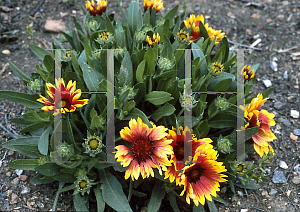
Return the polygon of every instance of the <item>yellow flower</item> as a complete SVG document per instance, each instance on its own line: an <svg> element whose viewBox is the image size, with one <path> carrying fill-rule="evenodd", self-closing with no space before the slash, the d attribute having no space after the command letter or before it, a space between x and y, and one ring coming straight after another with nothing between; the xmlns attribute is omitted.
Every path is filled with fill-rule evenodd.
<svg viewBox="0 0 300 212"><path fill-rule="evenodd" d="M201 37L199 26L199 22L201 21L204 25L204 19L203 15L199 16L199 14L196 18L194 14L193 14L186 20L184 20L184 22L186 29L189 29L192 25L192 29L190 38L190 42L192 42L198 38Z"/></svg>
<svg viewBox="0 0 300 212"><path fill-rule="evenodd" d="M210 27L209 28L207 23L205 26L205 27L207 31L211 42L213 41L216 36L215 44L213 45L217 45L223 38L224 36L225 38L225 33L221 33L223 32L220 30L215 30Z"/></svg>
<svg viewBox="0 0 300 212"><path fill-rule="evenodd" d="M249 65L250 66L245 65L241 73L242 75L246 81L249 81L254 78L255 75L254 70L253 68L250 72L251 66Z"/></svg>
<svg viewBox="0 0 300 212"><path fill-rule="evenodd" d="M156 13L160 11L163 7L163 3L162 0L144 0L144 11L146 12L149 7L150 13L150 15L152 11L155 6Z"/></svg>
<svg viewBox="0 0 300 212"><path fill-rule="evenodd" d="M146 40L149 46L154 47L156 41L159 45L160 39L160 37L158 33L157 34L156 36L154 32L153 37L152 41L150 36L147 36Z"/></svg>
<svg viewBox="0 0 300 212"><path fill-rule="evenodd" d="M102 15L102 13L106 11L107 3L107 1L105 0L98 0L97 4L95 6L94 0L91 1L91 2L88 0L86 4L86 8L90 13L91 15L96 16L98 13L98 15Z"/></svg>
<svg viewBox="0 0 300 212"><path fill-rule="evenodd" d="M50 83L46 83L48 90L47 92L49 96L53 101L53 103L46 98L40 95L41 98L36 100L44 104L48 105L41 108L42 110L47 111L57 111L52 115L57 116L60 112L64 114L67 112L72 112L76 110L76 108L78 108L82 107L88 103L89 99L79 100L78 99L80 98L81 94L81 90L79 89L76 90L76 81L73 82L70 80L66 88L64 82L62 78L60 79L54 81L56 81L55 86ZM61 107L60 109L55 107L55 94L56 90L60 95L61 101Z"/></svg>
<svg viewBox="0 0 300 212"><path fill-rule="evenodd" d="M171 165L168 159L168 155L173 153L171 146L169 144L173 141L166 138L167 134L165 131L168 129L163 126L156 127L153 123L153 128L149 128L147 125L142 122L141 118L137 118L139 120L131 119L129 123L129 127L130 128L126 127L120 131L120 135L123 140L130 142L130 146L120 145L114 148L117 150L114 158L118 158L117 161L121 161L121 164L125 167L129 166L125 173L125 179L127 179L131 176L132 180L138 179L140 174L141 174L143 178L149 177L150 173L153 178L154 177L154 173L152 168L157 168L162 176L161 166L164 171L168 169L165 167Z"/></svg>
<svg viewBox="0 0 300 212"><path fill-rule="evenodd" d="M224 67L221 63L217 62L214 62L211 67L211 68L213 71L215 75L220 74L222 72L223 72Z"/></svg>
<svg viewBox="0 0 300 212"><path fill-rule="evenodd" d="M177 33L177 39L182 42L187 41L189 41L189 33L186 33L186 31L183 32L182 29L178 32Z"/></svg>

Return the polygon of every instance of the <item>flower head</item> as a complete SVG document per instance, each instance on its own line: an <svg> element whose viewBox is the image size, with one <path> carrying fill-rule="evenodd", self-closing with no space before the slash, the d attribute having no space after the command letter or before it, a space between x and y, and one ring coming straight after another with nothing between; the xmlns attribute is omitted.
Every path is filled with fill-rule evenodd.
<svg viewBox="0 0 300 212"><path fill-rule="evenodd" d="M91 0L91 2L88 0L86 4L86 8L90 13L91 15L96 16L98 13L98 15L102 15L102 13L106 11L107 3L107 1L105 0L98 0L96 4L95 4L94 0Z"/></svg>
<svg viewBox="0 0 300 212"><path fill-rule="evenodd" d="M196 101L195 96L191 95L193 94L187 95L185 93L185 89L182 96L181 92L180 95L179 102L181 103L181 107L187 109L189 111L197 105L198 101Z"/></svg>
<svg viewBox="0 0 300 212"><path fill-rule="evenodd" d="M274 152L273 148L267 143L270 142L277 138L276 137L272 132L270 129L270 126L275 126L276 122L272 119L276 116L272 113L270 113L266 110L260 110L260 109L267 99L263 99L263 98L262 94L258 94L257 98L253 98L251 102L248 106L244 107L240 106L241 109L244 109L244 117L247 123L245 126L245 129L259 126L260 127L258 131L252 138L254 142L254 148L257 153L262 157L264 153L267 155L269 151Z"/></svg>
<svg viewBox="0 0 300 212"><path fill-rule="evenodd" d="M224 67L221 63L217 62L214 62L211 67L211 69L212 69L214 74L217 75L221 73L222 72L223 72Z"/></svg>
<svg viewBox="0 0 300 212"><path fill-rule="evenodd" d="M102 147L104 147L104 146L101 139L97 136L90 136L89 138L85 139L85 142L81 145L87 150L84 152L90 154L91 157L95 157L96 155L97 154L101 152L102 151Z"/></svg>
<svg viewBox="0 0 300 212"><path fill-rule="evenodd" d="M227 107L228 109L230 105L229 103L225 97L221 98L223 97L219 96L215 99L215 105L219 111L220 110L223 111L227 109Z"/></svg>
<svg viewBox="0 0 300 212"><path fill-rule="evenodd" d="M222 162L216 162L218 152L213 149L207 145L202 145L197 148L196 153L193 158L193 164L186 166L182 169L184 171L180 174L181 178L181 182L184 186L184 190L179 194L182 196L186 190L186 200L190 205L190 200L191 198L197 207L200 202L203 206L205 202L205 198L210 201L212 201L211 195L216 197L216 191L220 191L219 186L220 188L219 182L223 182L227 181L221 177L228 177L220 173L226 171L225 166L222 166Z"/></svg>
<svg viewBox="0 0 300 212"><path fill-rule="evenodd" d="M230 153L232 144L228 139L224 138L222 138L221 134L217 142L217 145L218 151L224 154L226 154Z"/></svg>
<svg viewBox="0 0 300 212"><path fill-rule="evenodd" d="M158 66L161 70L165 71L163 70L170 70L175 64L173 61L168 58L160 57L158 61Z"/></svg>
<svg viewBox="0 0 300 212"><path fill-rule="evenodd" d="M253 68L250 72L251 66L249 65L250 66L245 65L241 73L242 75L243 76L244 76L245 81L249 81L253 79L255 75L254 70Z"/></svg>
<svg viewBox="0 0 300 212"><path fill-rule="evenodd" d="M173 154L171 154L170 161L172 164L172 166L170 166L165 174L165 179L169 177L171 183L172 182L176 179L176 185L180 184L179 170L182 170L184 167L184 157L185 149L183 148L187 147L188 148L186 152L190 152L191 155L188 155L193 157L195 155L196 149L200 146L204 144L209 146L212 148L211 144L212 140L208 138L199 139L195 138L195 134L191 134L190 130L186 127L184 131L182 126L179 127L180 132L180 136L179 134L177 134L176 128L172 127L172 130L169 130L169 135L168 133L167 139L173 140L171 144L173 148ZM185 146L185 141L189 141L186 144Z"/></svg>
<svg viewBox="0 0 300 212"><path fill-rule="evenodd" d="M78 100L80 98L81 94L81 90L79 89L78 88L75 92L76 86L76 81L73 82L70 80L66 88L64 82L62 78L54 80L56 81L55 86L50 83L46 83L46 85L48 89L47 93L49 96L53 101L53 103L46 98L40 95L41 98L40 98L36 100L44 104L48 105L41 108L42 110L47 111L55 111L54 116L58 115L60 113L72 112L76 110L76 108L80 108L87 104L88 103L88 99ZM55 94L57 91L60 95L61 103L61 107L55 105Z"/></svg>
<svg viewBox="0 0 300 212"><path fill-rule="evenodd" d="M189 33L186 33L186 31L182 31L182 29L178 32L177 33L177 38L175 38L181 42L188 42L189 40Z"/></svg>
<svg viewBox="0 0 300 212"><path fill-rule="evenodd" d="M102 34L101 32L96 40L96 42L97 42L101 45L103 45L113 43L114 39L114 36L112 35L108 32L102 32Z"/></svg>
<svg viewBox="0 0 300 212"><path fill-rule="evenodd" d="M167 170L166 166L170 166L167 156L173 153L171 146L169 144L173 141L166 138L167 134L165 131L167 130L164 126L160 126L156 127L153 123L153 128L149 128L147 125L142 122L141 118L138 118L138 120L132 119L129 122L129 127L130 128L126 127L120 131L121 138L126 141L130 142L130 146L120 145L114 148L117 150L115 156L117 159L118 157L117 161L121 161L121 164L125 167L129 166L125 173L125 179L127 179L131 176L132 180L138 179L140 174L141 174L143 178L149 177L150 173L154 178L154 173L152 168L157 168L162 175L161 166L164 171Z"/></svg>
<svg viewBox="0 0 300 212"><path fill-rule="evenodd" d="M158 45L160 41L160 37L158 33L157 34L156 36L154 32L153 36L153 37L152 41L150 36L147 36L146 40L149 46L154 47L155 43L156 41Z"/></svg>
<svg viewBox="0 0 300 212"><path fill-rule="evenodd" d="M28 88L30 92L35 93L40 93L42 88L42 80L36 79L33 81L34 80L30 81L27 85L27 89Z"/></svg>
<svg viewBox="0 0 300 212"><path fill-rule="evenodd" d="M225 38L225 33L221 33L223 32L220 30L215 30L210 27L209 28L207 23L205 26L205 27L207 31L211 42L213 41L216 36L216 39L214 45L217 45L223 38L224 36Z"/></svg>
<svg viewBox="0 0 300 212"><path fill-rule="evenodd" d="M134 37L134 38L138 43L143 42L146 38L146 33L143 31L136 31Z"/></svg>
<svg viewBox="0 0 300 212"><path fill-rule="evenodd" d="M91 183L88 177L83 175L81 176L79 176L75 182L76 185L76 189L75 193L79 193L80 192L83 196L85 192L89 193L90 192L91 184Z"/></svg>
<svg viewBox="0 0 300 212"><path fill-rule="evenodd" d="M240 162L241 163L237 163L235 166L237 173L241 174L242 173L244 172L246 167L244 163Z"/></svg>
<svg viewBox="0 0 300 212"><path fill-rule="evenodd" d="M199 14L196 18L194 14L191 14L189 18L186 20L184 20L184 22L186 29L190 29L188 28L192 27L192 29L190 37L190 42L192 42L198 38L201 37L199 25L200 20L204 25L204 19L203 15L199 16Z"/></svg>
<svg viewBox="0 0 300 212"><path fill-rule="evenodd" d="M156 13L160 11L163 7L163 3L162 0L144 0L144 11L146 12L149 7L150 13L150 15L154 7L156 11Z"/></svg>

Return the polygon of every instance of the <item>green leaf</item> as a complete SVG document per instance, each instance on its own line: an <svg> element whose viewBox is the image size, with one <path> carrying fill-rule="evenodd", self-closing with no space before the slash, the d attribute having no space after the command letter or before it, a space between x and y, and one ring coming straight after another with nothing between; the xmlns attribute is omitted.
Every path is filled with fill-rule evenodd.
<svg viewBox="0 0 300 212"><path fill-rule="evenodd" d="M71 185L70 185L66 187L60 189L56 192L59 194L66 191L71 190L76 188L76 186L77 185L73 184Z"/></svg>
<svg viewBox="0 0 300 212"><path fill-rule="evenodd" d="M213 77L209 84L207 89L210 91L227 91L227 90L230 86L233 80L234 82L235 80L235 76L232 74L224 72L221 73L215 77Z"/></svg>
<svg viewBox="0 0 300 212"><path fill-rule="evenodd" d="M31 132L35 130L43 128L49 124L46 122L39 122L29 125L19 131L23 133L24 132Z"/></svg>
<svg viewBox="0 0 300 212"><path fill-rule="evenodd" d="M123 107L123 111L128 113L134 108L136 104L134 100L130 100L132 101L127 102L125 106Z"/></svg>
<svg viewBox="0 0 300 212"><path fill-rule="evenodd" d="M86 84L89 90L89 91L93 92L98 90L98 87L101 80L106 79L102 74L98 72L93 68L86 63L82 62L84 63L80 63L80 66L83 72L83 77Z"/></svg>
<svg viewBox="0 0 300 212"><path fill-rule="evenodd" d="M150 12L148 9L144 14L143 20L143 24L147 26L148 25L150 25Z"/></svg>
<svg viewBox="0 0 300 212"><path fill-rule="evenodd" d="M106 18L106 27L107 31L114 35L115 37L116 33L114 27L111 21L107 15Z"/></svg>
<svg viewBox="0 0 300 212"><path fill-rule="evenodd" d="M197 22L199 23L199 27L201 36L204 37L205 41L207 39L210 39L207 31L205 27L201 21Z"/></svg>
<svg viewBox="0 0 300 212"><path fill-rule="evenodd" d="M74 182L76 179L73 175L69 174L67 174L57 173L54 177L55 180L59 182L70 183L74 183Z"/></svg>
<svg viewBox="0 0 300 212"><path fill-rule="evenodd" d="M133 83L133 72L132 61L131 61L129 53L126 50L125 52L125 56L124 56L120 70L119 77L118 75L119 85L122 86L125 84L128 85Z"/></svg>
<svg viewBox="0 0 300 212"><path fill-rule="evenodd" d="M214 201L220 202L221 203L225 205L226 204L225 200L223 200L218 194L216 197L212 197Z"/></svg>
<svg viewBox="0 0 300 212"><path fill-rule="evenodd" d="M148 126L148 127L152 128L152 124L149 121L146 115L140 110L136 108L133 108L128 116L124 117L123 121L124 120L127 120L136 119L137 121L138 117L142 119L143 123L147 124Z"/></svg>
<svg viewBox="0 0 300 212"><path fill-rule="evenodd" d="M162 182L158 180L157 179L153 188L150 200L147 206L147 212L155 212L159 211L159 209L161 205L163 199L166 193L165 189L162 188Z"/></svg>
<svg viewBox="0 0 300 212"><path fill-rule="evenodd" d="M127 14L127 19L128 27L130 31L131 35L134 35L135 31L136 31L141 28L142 24L142 17L139 10L139 3L137 2L132 1L129 6Z"/></svg>
<svg viewBox="0 0 300 212"><path fill-rule="evenodd" d="M167 196L172 207L174 211L175 212L180 212L179 208L178 207L175 194L171 192L170 191L167 195Z"/></svg>
<svg viewBox="0 0 300 212"><path fill-rule="evenodd" d="M252 136L254 136L258 131L260 127L258 126L259 127L254 127L246 129L245 132L245 141L246 141L252 138Z"/></svg>
<svg viewBox="0 0 300 212"><path fill-rule="evenodd" d="M100 212L104 212L105 208L105 201L103 199L102 193L100 187L100 185L99 185L94 189L95 197L96 195L97 205L97 211Z"/></svg>
<svg viewBox="0 0 300 212"><path fill-rule="evenodd" d="M41 155L39 151L37 146L35 145L17 145L17 144L13 146L14 149L21 154L25 156L31 157L34 158L39 158Z"/></svg>
<svg viewBox="0 0 300 212"><path fill-rule="evenodd" d="M10 63L10 66L14 74L19 78L24 81L30 81L31 79L30 77L25 74L16 66L9 60L7 58L9 65Z"/></svg>
<svg viewBox="0 0 300 212"><path fill-rule="evenodd" d="M133 190L132 191L132 195L139 197L144 197L148 195L142 192L140 192Z"/></svg>
<svg viewBox="0 0 300 212"><path fill-rule="evenodd" d="M89 172L95 165L96 164L98 163L98 159L96 158L91 158L91 159L88 166L88 171L86 172Z"/></svg>
<svg viewBox="0 0 300 212"><path fill-rule="evenodd" d="M178 10L179 6L180 5L176 5L176 6L172 8L172 9L168 11L164 17L165 20L169 19L170 21L174 21L173 20Z"/></svg>
<svg viewBox="0 0 300 212"><path fill-rule="evenodd" d="M148 49L145 54L144 57L145 60L146 58L147 66L147 75L152 76L155 74L155 67L156 63L155 65L156 62L154 58L155 58L155 56L152 48L148 48Z"/></svg>
<svg viewBox="0 0 300 212"><path fill-rule="evenodd" d="M53 57L49 56L50 55L45 55L43 62L49 74L50 73L54 71L54 65L55 61L54 61Z"/></svg>
<svg viewBox="0 0 300 212"><path fill-rule="evenodd" d="M38 109L43 107L44 105L36 101L39 97L39 95L35 94L30 94L13 91L7 90L0 90L0 97L9 101L21 104L29 108L33 108Z"/></svg>
<svg viewBox="0 0 300 212"><path fill-rule="evenodd" d="M102 182L103 182L101 186L102 191L102 195L105 202L116 211L132 211L129 204L128 205L127 199L123 191L122 187L120 183L115 176L111 174L108 170L99 170L101 177Z"/></svg>
<svg viewBox="0 0 300 212"><path fill-rule="evenodd" d="M13 146L16 145L21 145L28 146L26 145L32 146L36 146L37 148L38 142L40 137L38 136L29 136L31 137L19 138L11 140L8 141L0 145L1 146L8 149L15 151L16 151Z"/></svg>
<svg viewBox="0 0 300 212"><path fill-rule="evenodd" d="M167 58L171 60L173 60L173 51L171 43L169 39L165 36L164 35L163 39L164 37L163 42L164 40L163 44L164 44L162 49L161 56L165 58Z"/></svg>
<svg viewBox="0 0 300 212"><path fill-rule="evenodd" d="M146 60L144 59L138 66L136 72L136 80L140 83L144 82L143 81L143 76L145 68Z"/></svg>
<svg viewBox="0 0 300 212"><path fill-rule="evenodd" d="M203 74L207 74L207 73L202 71L207 70L207 66L206 57L198 45L194 43L192 43L192 48L193 58L196 59L198 57L200 57L200 61L203 60L203 62L201 62L200 69L203 73Z"/></svg>
<svg viewBox="0 0 300 212"><path fill-rule="evenodd" d="M92 51L91 47L86 39L85 41L84 39L84 49L86 58L88 65L89 65L93 68L95 69L95 67L91 59L92 55ZM97 35L98 37L98 34Z"/></svg>
<svg viewBox="0 0 300 212"><path fill-rule="evenodd" d="M41 174L38 174L38 175L34 177L34 178L30 180L30 183L38 185L43 184L47 184L55 181L56 180L52 178L54 177L48 177Z"/></svg>
<svg viewBox="0 0 300 212"><path fill-rule="evenodd" d="M46 50L35 45L31 43L29 43L29 46L30 48L36 56L37 56L42 60L44 60L44 57L47 55L51 56L54 60L54 56L51 53Z"/></svg>
<svg viewBox="0 0 300 212"><path fill-rule="evenodd" d="M22 118L12 118L8 120L18 125L26 125L24 126L29 125L35 122L30 121L27 121Z"/></svg>
<svg viewBox="0 0 300 212"><path fill-rule="evenodd" d="M69 120L69 117L67 117L66 121L67 131L67 135L69 144L73 144L73 145L75 149L75 155L81 152L81 151L77 146L74 139L74 136L71 124L70 122L73 120Z"/></svg>
<svg viewBox="0 0 300 212"><path fill-rule="evenodd" d="M49 135L51 128L52 130L51 126L47 126L44 130L39 140L38 145L39 152L44 155L47 155L48 153L49 139Z"/></svg>
<svg viewBox="0 0 300 212"><path fill-rule="evenodd" d="M47 176L54 176L61 173L60 172L61 167L54 163L45 163L45 164L35 167L35 171L39 172L39 173L44 175Z"/></svg>
<svg viewBox="0 0 300 212"><path fill-rule="evenodd" d="M196 130L197 129L199 133L199 135L197 135L197 137L198 139L203 138L207 135L210 129L210 128L208 124L207 120L204 120L200 122L198 126L197 124Z"/></svg>
<svg viewBox="0 0 300 212"><path fill-rule="evenodd" d="M83 33L84 33L84 32L76 17L77 16L73 16L73 21L77 30Z"/></svg>
<svg viewBox="0 0 300 212"><path fill-rule="evenodd" d="M165 105L159 108L155 111L153 113L151 116L151 118L157 122L160 119L165 116L169 116L173 114L174 114L175 110L176 110L174 106L168 103L165 104Z"/></svg>
<svg viewBox="0 0 300 212"><path fill-rule="evenodd" d="M83 199L80 195L81 194L75 194L73 197L74 206L77 212L89 212L88 208L87 208Z"/></svg>
<svg viewBox="0 0 300 212"><path fill-rule="evenodd" d="M194 205L193 208L193 212L205 212L205 211L204 207L200 204L198 206Z"/></svg>
<svg viewBox="0 0 300 212"><path fill-rule="evenodd" d="M220 115L216 116L209 120L208 125L212 128L227 128L229 127L236 128L236 116L231 115L227 114L218 114Z"/></svg>
<svg viewBox="0 0 300 212"><path fill-rule="evenodd" d="M261 93L263 95L263 99L268 97L272 92L274 89L274 87L270 88L269 88L265 90Z"/></svg>
<svg viewBox="0 0 300 212"><path fill-rule="evenodd" d="M242 188L248 189L252 189L255 190L260 188L260 187L256 182L252 180L249 180L243 183L243 184L239 182L240 183L235 183L235 186Z"/></svg>
<svg viewBox="0 0 300 212"><path fill-rule="evenodd" d="M218 212L218 211L213 200L211 201L207 200L207 202L210 212Z"/></svg>
<svg viewBox="0 0 300 212"><path fill-rule="evenodd" d="M39 159L17 159L19 160L15 160L11 162L8 162L7 164L8 166L14 169L25 170L30 170L34 171L35 169L35 167L39 166L39 162L38 164Z"/></svg>
<svg viewBox="0 0 300 212"><path fill-rule="evenodd" d="M151 92L146 95L145 96L145 100L150 102L151 103L155 105L160 105L166 103L168 101L172 100L173 98L170 93L162 91L153 91Z"/></svg>
<svg viewBox="0 0 300 212"><path fill-rule="evenodd" d="M77 34L75 30L73 30L72 33L72 38L75 46L75 50L81 52L83 51L83 48L81 43L79 39L78 38Z"/></svg>

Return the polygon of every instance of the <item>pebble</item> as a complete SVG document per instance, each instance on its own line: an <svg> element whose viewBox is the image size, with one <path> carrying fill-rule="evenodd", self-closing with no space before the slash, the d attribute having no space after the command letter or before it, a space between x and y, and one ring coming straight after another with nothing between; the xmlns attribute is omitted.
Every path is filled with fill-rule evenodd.
<svg viewBox="0 0 300 212"><path fill-rule="evenodd" d="M11 184L16 185L18 184L19 180L19 178L17 177L15 178L11 181Z"/></svg>
<svg viewBox="0 0 300 212"><path fill-rule="evenodd" d="M26 194L30 192L30 189L27 187L25 187L21 192L21 194Z"/></svg>
<svg viewBox="0 0 300 212"><path fill-rule="evenodd" d="M16 173L19 177L23 172L23 170L20 170L16 169Z"/></svg>
<svg viewBox="0 0 300 212"><path fill-rule="evenodd" d="M7 177L11 177L12 176L12 172L10 171L9 170L6 174Z"/></svg>
<svg viewBox="0 0 300 212"><path fill-rule="evenodd" d="M278 110L282 108L284 105L282 102L279 101L274 103L274 108Z"/></svg>
<svg viewBox="0 0 300 212"><path fill-rule="evenodd" d="M300 174L300 164L299 164L294 167L295 172Z"/></svg>
<svg viewBox="0 0 300 212"><path fill-rule="evenodd" d="M299 111L293 110L291 110L290 113L291 116L296 119L299 118Z"/></svg>
<svg viewBox="0 0 300 212"><path fill-rule="evenodd" d="M267 87L268 88L272 86L272 82L269 80L263 80L263 82L266 88Z"/></svg>
<svg viewBox="0 0 300 212"><path fill-rule="evenodd" d="M61 20L63 19L58 19L60 20L46 20L45 26L44 26L46 31L53 32L65 31L66 29L66 27L63 21Z"/></svg>
<svg viewBox="0 0 300 212"><path fill-rule="evenodd" d="M269 195L274 195L278 192L277 191L276 189L271 189L271 192L270 190Z"/></svg>
<svg viewBox="0 0 300 212"><path fill-rule="evenodd" d="M242 191L238 190L237 193L239 196L243 196L244 195Z"/></svg>
<svg viewBox="0 0 300 212"><path fill-rule="evenodd" d="M199 5L195 5L194 10L196 12L200 11L200 6Z"/></svg>
<svg viewBox="0 0 300 212"><path fill-rule="evenodd" d="M285 1L282 2L282 4L286 6L287 4L288 6L289 2L285 0Z"/></svg>
<svg viewBox="0 0 300 212"><path fill-rule="evenodd" d="M284 118L279 118L279 121L283 123L285 126L290 127L291 125L290 121Z"/></svg>
<svg viewBox="0 0 300 212"><path fill-rule="evenodd" d="M291 139L296 141L298 138L298 136L294 135L291 131L290 136Z"/></svg>
<svg viewBox="0 0 300 212"><path fill-rule="evenodd" d="M270 66L272 70L277 71L278 70L277 66L278 67L277 63L275 62L277 59L278 58L274 58L272 62L271 60ZM275 61L275 59L276 59L276 60Z"/></svg>
<svg viewBox="0 0 300 212"><path fill-rule="evenodd" d="M20 200L20 199L16 194L12 193L11 204L15 204L19 202Z"/></svg>
<svg viewBox="0 0 300 212"><path fill-rule="evenodd" d="M10 150L8 153L8 156L10 156L14 154L14 151Z"/></svg>
<svg viewBox="0 0 300 212"><path fill-rule="evenodd" d="M38 202L36 203L39 208L43 209L44 208L44 204L40 202Z"/></svg>
<svg viewBox="0 0 300 212"><path fill-rule="evenodd" d="M268 175L271 174L271 170L268 168L263 169L265 170Z"/></svg>
<svg viewBox="0 0 300 212"><path fill-rule="evenodd" d="M226 186L222 188L221 191L222 194L225 194L227 190L227 187Z"/></svg>
<svg viewBox="0 0 300 212"><path fill-rule="evenodd" d="M279 164L280 167L284 169L288 169L288 167L285 161L280 161Z"/></svg>
<svg viewBox="0 0 300 212"><path fill-rule="evenodd" d="M294 178L292 180L293 183L296 184L300 184L300 176L294 176Z"/></svg>
<svg viewBox="0 0 300 212"><path fill-rule="evenodd" d="M13 52L14 51L21 49L20 48L18 44L12 44L14 45L10 45L9 50Z"/></svg>
<svg viewBox="0 0 300 212"><path fill-rule="evenodd" d="M298 136L300 135L300 129L296 129L293 131L293 135L294 134Z"/></svg>
<svg viewBox="0 0 300 212"><path fill-rule="evenodd" d="M275 171L273 176L272 178L272 182L275 183L286 183L287 181L287 180L282 171Z"/></svg>
<svg viewBox="0 0 300 212"><path fill-rule="evenodd" d="M10 55L10 51L6 49L2 51L2 54L8 55L9 53Z"/></svg>
<svg viewBox="0 0 300 212"><path fill-rule="evenodd" d="M288 75L287 70L286 70L283 75L284 80L285 79L288 79Z"/></svg>
<svg viewBox="0 0 300 212"><path fill-rule="evenodd" d="M20 175L19 178L20 180L25 181L27 180L28 176L24 175Z"/></svg>

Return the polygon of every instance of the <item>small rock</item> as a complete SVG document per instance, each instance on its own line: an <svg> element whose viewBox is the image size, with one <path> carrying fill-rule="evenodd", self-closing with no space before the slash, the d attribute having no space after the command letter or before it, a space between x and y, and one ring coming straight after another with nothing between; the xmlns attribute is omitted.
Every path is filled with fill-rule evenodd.
<svg viewBox="0 0 300 212"><path fill-rule="evenodd" d="M288 169L288 167L285 161L280 161L279 164L280 167L284 169Z"/></svg>
<svg viewBox="0 0 300 212"><path fill-rule="evenodd" d="M36 203L39 208L43 209L44 208L44 204L40 202L38 202Z"/></svg>
<svg viewBox="0 0 300 212"><path fill-rule="evenodd" d="M25 181L27 180L28 176L24 175L20 175L19 178L20 180Z"/></svg>
<svg viewBox="0 0 300 212"><path fill-rule="evenodd" d="M20 170L16 169L16 173L19 177L23 172L23 170Z"/></svg>
<svg viewBox="0 0 300 212"><path fill-rule="evenodd" d="M26 194L30 192L30 189L26 187L21 191L21 194Z"/></svg>
<svg viewBox="0 0 300 212"><path fill-rule="evenodd" d="M2 51L2 54L8 55L9 53L10 55L10 51L6 49Z"/></svg>
<svg viewBox="0 0 300 212"><path fill-rule="evenodd" d="M293 131L293 135L294 134L298 136L300 136L300 129L296 129Z"/></svg>
<svg viewBox="0 0 300 212"><path fill-rule="evenodd" d="M15 178L11 181L11 184L16 185L18 184L19 180L19 178L17 177Z"/></svg>
<svg viewBox="0 0 300 212"><path fill-rule="evenodd" d="M7 177L11 177L12 173L11 171L8 171L6 174Z"/></svg>
<svg viewBox="0 0 300 212"><path fill-rule="evenodd" d="M275 171L273 176L272 178L272 182L275 183L286 183L287 181L287 180L282 171Z"/></svg>
<svg viewBox="0 0 300 212"><path fill-rule="evenodd" d="M281 102L275 102L274 104L274 108L278 110L282 108L282 106L283 106L285 105Z"/></svg>
<svg viewBox="0 0 300 212"><path fill-rule="evenodd" d="M269 80L263 80L263 82L266 88L267 87L268 88L272 86L272 82Z"/></svg>
<svg viewBox="0 0 300 212"><path fill-rule="evenodd" d="M281 14L276 17L280 19L284 18L284 15Z"/></svg>
<svg viewBox="0 0 300 212"><path fill-rule="evenodd" d="M270 189L272 190L269 192L269 195L275 195L277 192L278 191L274 189Z"/></svg>
<svg viewBox="0 0 300 212"><path fill-rule="evenodd" d="M77 11L76 10L72 10L72 14L76 14Z"/></svg>
<svg viewBox="0 0 300 212"><path fill-rule="evenodd" d="M8 152L8 156L10 156L14 154L14 150L13 152L12 150Z"/></svg>
<svg viewBox="0 0 300 212"><path fill-rule="evenodd" d="M271 170L268 168L263 169L265 170L268 175L271 174Z"/></svg>
<svg viewBox="0 0 300 212"><path fill-rule="evenodd" d="M300 164L299 164L294 167L295 172L300 174Z"/></svg>
<svg viewBox="0 0 300 212"><path fill-rule="evenodd" d="M199 5L195 5L194 10L196 12L200 11L200 6Z"/></svg>
<svg viewBox="0 0 300 212"><path fill-rule="evenodd" d="M274 58L272 62L271 60L270 66L272 70L277 71L278 70L278 66L275 59L277 58Z"/></svg>
<svg viewBox="0 0 300 212"><path fill-rule="evenodd" d="M298 139L298 136L294 135L291 131L290 136L290 138L295 141Z"/></svg>
<svg viewBox="0 0 300 212"><path fill-rule="evenodd" d="M286 6L287 4L288 6L289 2L285 0L285 1L282 2L282 4Z"/></svg>
<svg viewBox="0 0 300 212"><path fill-rule="evenodd" d="M243 196L244 195L242 191L238 190L237 193L239 196Z"/></svg>
<svg viewBox="0 0 300 212"><path fill-rule="evenodd" d="M288 79L288 74L286 69L283 75L283 78L286 79Z"/></svg>
<svg viewBox="0 0 300 212"><path fill-rule="evenodd" d="M293 183L296 184L300 184L300 176L294 176L294 178L292 180Z"/></svg>
<svg viewBox="0 0 300 212"><path fill-rule="evenodd" d="M282 118L279 118L279 121L283 123L285 126L290 127L291 125L290 121L286 119Z"/></svg>
<svg viewBox="0 0 300 212"><path fill-rule="evenodd" d="M9 50L13 52L20 49L19 45L17 44L12 44L14 45L10 45Z"/></svg>
<svg viewBox="0 0 300 212"><path fill-rule="evenodd" d="M297 203L298 203L298 199L294 199L294 202Z"/></svg>
<svg viewBox="0 0 300 212"><path fill-rule="evenodd" d="M222 194L225 194L227 190L227 187L226 186L222 188L221 191Z"/></svg>
<svg viewBox="0 0 300 212"><path fill-rule="evenodd" d="M241 209L241 212L248 212L248 209Z"/></svg>
<svg viewBox="0 0 300 212"><path fill-rule="evenodd" d="M261 17L257 14L253 14L252 13L251 18L255 19L259 19Z"/></svg>
<svg viewBox="0 0 300 212"><path fill-rule="evenodd" d="M60 20L46 20L45 26L45 30L50 32L54 32L65 31L66 29L66 27L63 21L61 20L63 19L58 19Z"/></svg>
<svg viewBox="0 0 300 212"><path fill-rule="evenodd" d="M63 17L67 16L69 13L67 12L60 12L60 16Z"/></svg>
<svg viewBox="0 0 300 212"><path fill-rule="evenodd" d="M20 200L20 199L16 194L12 193L11 204L15 204L19 202Z"/></svg>
<svg viewBox="0 0 300 212"><path fill-rule="evenodd" d="M299 111L293 110L291 110L290 113L291 116L296 119L299 118Z"/></svg>
<svg viewBox="0 0 300 212"><path fill-rule="evenodd" d="M270 197L267 191L266 190L262 192L262 195L267 197L265 198L270 198Z"/></svg>
<svg viewBox="0 0 300 212"><path fill-rule="evenodd" d="M290 196L291 192L291 190L288 190L286 193L287 196Z"/></svg>

